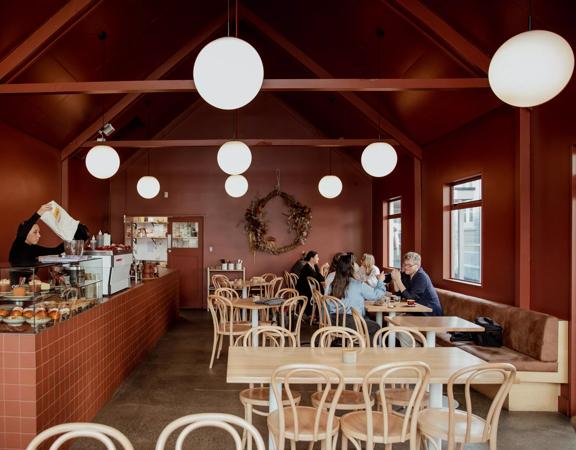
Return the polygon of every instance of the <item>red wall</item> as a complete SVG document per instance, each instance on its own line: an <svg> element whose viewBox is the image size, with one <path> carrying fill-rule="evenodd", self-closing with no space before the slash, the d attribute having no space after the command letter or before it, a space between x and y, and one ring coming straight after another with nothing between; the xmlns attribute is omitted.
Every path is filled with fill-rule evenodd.
<svg viewBox="0 0 576 450"><path fill-rule="evenodd" d="M84 160L79 158L71 158L69 161L68 176L69 182L69 195L68 210L71 215L84 224L88 226L90 233L94 235L98 233L99 230L106 231L110 230L109 219L109 188L110 184L109 180L100 180L90 175L85 166Z"/></svg>
<svg viewBox="0 0 576 450"><path fill-rule="evenodd" d="M424 150L422 182L422 242L424 265L436 286L508 304L514 304L515 248L514 182L515 159L515 124L514 113L510 107L502 107L495 111L428 146ZM443 188L446 184L475 175L481 175L483 186L482 247L483 252L482 287L443 279Z"/></svg>
<svg viewBox="0 0 576 450"><path fill-rule="evenodd" d="M221 259L244 259L248 275L259 274L270 271L280 273L291 266L303 250L315 249L319 251L322 262L330 259L334 253L342 250L361 253L372 249L372 199L371 180L363 172L358 162L343 152L334 152L332 157L333 171L343 180L344 190L337 199L329 200L322 197L317 190L318 181L328 170L328 150L312 148L272 148L254 147L252 165L245 174L249 182L249 191L243 198L233 199L224 192L225 174L218 168L216 160L217 148L163 149L151 153L151 173L159 178L162 192L167 191L170 197L145 200L139 197L135 188L138 178L146 173L146 159L144 154L111 182L112 235L116 242L123 238L122 215L204 215L204 265L213 265ZM280 170L280 188L312 209L312 230L307 243L284 255L274 256L262 253L250 254L242 222L245 210L256 196L264 196L273 189L276 183L276 170ZM241 113L241 118L250 115L247 127L239 130L241 136L271 136L294 135L304 137L319 137L318 132L280 103L269 96L261 96ZM230 122L228 115L203 105L166 138L173 138L226 135ZM285 219L282 215L282 204L278 201L270 204L267 217L270 221L270 234L278 238L279 244L287 241ZM210 245L215 249L211 254L207 249Z"/></svg>
<svg viewBox="0 0 576 450"><path fill-rule="evenodd" d="M60 201L60 156L58 150L50 146L0 122L0 147L2 175L0 177L0 190L2 197L2 208L4 213L0 222L0 261L4 263L8 261L8 253L19 223L29 218L42 204L52 200ZM58 238L39 220L41 231L40 245L50 246L58 244Z"/></svg>
<svg viewBox="0 0 576 450"><path fill-rule="evenodd" d="M378 266L382 267L384 259L383 250L383 202L396 197L401 197L401 202L402 214L401 218L402 224L402 238L401 249L402 253L414 250L414 165L413 158L401 150L398 154L398 163L395 169L390 175L373 181L374 190L373 197L373 211L374 215L373 238L374 246L373 251Z"/></svg>

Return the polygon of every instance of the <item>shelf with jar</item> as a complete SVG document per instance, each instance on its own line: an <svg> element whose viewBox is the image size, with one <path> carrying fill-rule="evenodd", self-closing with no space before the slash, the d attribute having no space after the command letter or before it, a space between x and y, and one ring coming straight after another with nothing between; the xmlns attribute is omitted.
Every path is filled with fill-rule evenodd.
<svg viewBox="0 0 576 450"><path fill-rule="evenodd" d="M53 326L102 302L102 266L98 264L99 258L83 257L73 262L51 263L41 263L35 266L23 267L9 267L0 268L0 333L37 333L48 327Z"/></svg>
<svg viewBox="0 0 576 450"><path fill-rule="evenodd" d="M210 266L206 268L207 274L207 296L214 292L215 288L212 283L212 275L218 274L225 275L228 279L233 280L239 279L245 282L245 268L242 261L240 260L237 262L221 262L219 265L211 267Z"/></svg>

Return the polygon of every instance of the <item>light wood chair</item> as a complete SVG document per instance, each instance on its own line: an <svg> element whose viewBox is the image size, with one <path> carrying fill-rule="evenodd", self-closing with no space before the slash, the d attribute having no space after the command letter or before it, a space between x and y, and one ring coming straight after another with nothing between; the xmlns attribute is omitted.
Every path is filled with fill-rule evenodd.
<svg viewBox="0 0 576 450"><path fill-rule="evenodd" d="M358 332L350 328L330 326L318 329L312 336L310 344L311 348L320 347L329 347L335 339L340 339L342 347L352 348L356 345L361 348L366 348L366 344L362 335ZM348 411L362 409L364 408L364 400L361 392L359 392L359 386L354 386L353 390L344 389L336 406L336 410L343 410ZM311 395L311 401L314 406L318 407L321 402L323 393L320 389ZM333 392L330 392L326 401L331 401Z"/></svg>
<svg viewBox="0 0 576 450"><path fill-rule="evenodd" d="M396 326L382 328L376 332L373 338L373 348L381 347L386 348L386 340L392 332L405 337L404 341L408 343L412 348L416 347L418 342L424 347L427 347L426 337L418 330L412 328ZM386 397L389 404L405 408L408 404L413 394L412 388L407 384L395 384L387 387L386 393ZM423 407L429 404L429 395L426 391L422 399L421 406ZM378 393L375 399L379 399Z"/></svg>
<svg viewBox="0 0 576 450"><path fill-rule="evenodd" d="M133 446L127 437L115 428L106 425L93 423L67 423L54 426L43 431L33 438L26 448L26 450L35 450L41 448L48 448L45 441L54 440L49 449L54 450L60 449L64 445L67 449L69 446L68 441L79 438L90 438L100 442L108 450L115 450L119 449L128 450L133 450ZM112 439L118 442L121 446L117 447Z"/></svg>
<svg viewBox="0 0 576 450"><path fill-rule="evenodd" d="M219 359L224 339L228 335L231 347L234 343L234 338L244 334L246 330L251 329L251 324L246 322L240 322L236 319L231 300L217 295L208 295L208 307L212 318L214 331L213 338L213 347L209 368L213 367L214 358ZM215 352L218 347L217 354Z"/></svg>
<svg viewBox="0 0 576 450"><path fill-rule="evenodd" d="M315 442L322 441L322 450L332 450L336 445L339 427L339 420L335 415L336 407L344 385L343 373L335 368L323 365L301 364L293 364L278 367L272 374L271 384L276 401L286 398L290 401L287 406L281 407L269 415L267 421L268 427L274 438L276 450L284 450L286 438L291 441L291 449L295 449L297 442L305 441L310 443L309 448L313 446ZM302 379L310 378L310 383L322 386L321 402L317 408L306 406L297 406L291 385L294 379L298 380L298 384L303 384ZM331 400L327 398L332 391Z"/></svg>
<svg viewBox="0 0 576 450"><path fill-rule="evenodd" d="M308 299L304 296L294 296L285 301L282 305L280 311L280 323L283 328L285 328L291 332L296 336L297 346L301 346L301 327L303 316Z"/></svg>
<svg viewBox="0 0 576 450"><path fill-rule="evenodd" d="M366 348L366 343L363 336L356 330L350 328L335 326L329 326L320 328L312 334L310 346L313 348L318 347L329 347L335 339L340 339L342 347L347 347L351 348L355 346L362 348Z"/></svg>
<svg viewBox="0 0 576 450"><path fill-rule="evenodd" d="M278 277L279 276L273 273L265 273L260 277L262 278L267 282L269 282Z"/></svg>
<svg viewBox="0 0 576 450"><path fill-rule="evenodd" d="M295 289L298 280L298 276L296 274L285 271L284 273L284 277L286 285L289 288Z"/></svg>
<svg viewBox="0 0 576 450"><path fill-rule="evenodd" d="M241 428L243 435L250 435L249 442L254 442L257 450L267 450L263 438L255 427L241 418L230 414L218 413L202 413L200 414L194 414L182 417L175 420L166 426L161 433L156 444L155 450L165 450L168 441L172 433L182 427L185 427L177 437L175 445L175 450L182 450L185 441L189 434L196 430L207 427L223 429L231 435L235 445L235 450L243 450L243 442L240 434L235 427Z"/></svg>
<svg viewBox="0 0 576 450"><path fill-rule="evenodd" d="M294 297L296 297L300 295L298 291L296 289L292 288L281 288L277 293L277 297L287 299Z"/></svg>
<svg viewBox="0 0 576 450"><path fill-rule="evenodd" d="M284 328L275 326L260 326L254 330L248 330L241 339L238 340L237 345L248 347L252 347L252 340L255 334L260 346L285 347L297 347L297 342L296 337L288 330ZM270 392L269 388L261 386L256 388L254 384L250 384L249 388L245 389L240 392L240 401L244 407L245 419L248 423L252 424L253 413L260 416L268 416ZM293 392L294 400L298 405L301 400L301 394ZM283 405L289 405L291 401L287 398L283 398ZM249 439L247 442L247 450L251 450L251 443Z"/></svg>
<svg viewBox="0 0 576 450"><path fill-rule="evenodd" d="M430 369L424 362L412 361L386 364L376 367L368 372L363 380L362 393L364 400L364 410L347 413L341 417L342 440L341 449L347 450L349 441L351 441L356 449L360 449L362 441L366 441L366 450L373 450L375 444L384 444L386 449L391 449L393 443L403 443L410 439L410 450L416 450L419 440L417 431L418 415L421 403L430 375ZM409 376L414 386L410 400L403 415L396 414L387 400L387 387L394 378ZM371 391L374 378L378 379L379 399L384 408L381 412L372 410L372 400Z"/></svg>
<svg viewBox="0 0 576 450"><path fill-rule="evenodd" d="M448 441L448 450L453 450L457 443L459 450L469 443L489 443L490 450L497 450L497 433L499 420L502 407L515 379L516 371L515 367L508 363L484 363L457 371L450 378L447 385L448 403L448 408L428 408L421 411L418 418L418 430L422 436L430 439L436 448L433 438ZM471 386L477 378L486 376L501 377L502 382L492 401L485 419L472 412ZM455 410L454 393L454 384L456 380L466 379L464 387L465 397L465 410Z"/></svg>
<svg viewBox="0 0 576 450"><path fill-rule="evenodd" d="M355 324L355 329L364 337L367 347L370 347L370 337L365 319L355 308L351 308L352 314L353 319Z"/></svg>
<svg viewBox="0 0 576 450"><path fill-rule="evenodd" d="M330 326L337 326L346 327L346 321L347 309L345 304L339 299L332 296L324 295L321 300L320 303L322 310L320 323L321 327ZM335 314L335 320L332 319L331 314Z"/></svg>
<svg viewBox="0 0 576 450"><path fill-rule="evenodd" d="M281 289L283 282L282 278L278 277L277 277L273 279L267 282L267 283L264 287L264 294L265 298L274 298L276 297L279 290Z"/></svg>
<svg viewBox="0 0 576 450"><path fill-rule="evenodd" d="M323 290L318 280L313 277L306 277L312 294L310 301L312 308L312 312L310 318L310 325L312 325L316 317L318 311L318 307L316 299L322 295Z"/></svg>
<svg viewBox="0 0 576 450"><path fill-rule="evenodd" d="M227 287L225 288L229 288L231 287L231 283L227 276L219 274L215 274L217 275L212 275L212 285L213 285L215 289L222 288Z"/></svg>
<svg viewBox="0 0 576 450"><path fill-rule="evenodd" d="M237 290L231 288L225 287L220 287L222 288L218 288L214 291L214 295L227 298L227 299L232 300L238 300L240 297L237 291Z"/></svg>

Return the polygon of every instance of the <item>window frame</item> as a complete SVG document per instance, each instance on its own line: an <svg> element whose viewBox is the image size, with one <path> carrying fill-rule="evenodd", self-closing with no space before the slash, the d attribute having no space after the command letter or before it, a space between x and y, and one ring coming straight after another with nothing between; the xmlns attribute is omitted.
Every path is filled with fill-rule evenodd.
<svg viewBox="0 0 576 450"><path fill-rule="evenodd" d="M394 219L400 219L400 226L402 231L403 226L402 221L402 196L396 196L383 201L383 219L382 223L383 243L383 267L390 269L396 268L399 269L401 268L392 266L389 256L390 223L389 220ZM392 202L400 200L400 213L393 214L389 214L389 206ZM400 253L402 256L402 241L400 244Z"/></svg>
<svg viewBox="0 0 576 450"><path fill-rule="evenodd" d="M444 259L443 270L443 278L448 281L475 286L479 287L483 285L484 258L485 226L484 207L484 181L481 174L450 182L444 186L444 206L443 229L444 233L443 246ZM452 276L452 221L451 217L453 211L476 208L480 207L480 218L481 222L480 239L480 276L478 282L458 279ZM475 181L481 180L480 191L480 199L462 202L458 203L454 203L453 194L453 188L458 185Z"/></svg>

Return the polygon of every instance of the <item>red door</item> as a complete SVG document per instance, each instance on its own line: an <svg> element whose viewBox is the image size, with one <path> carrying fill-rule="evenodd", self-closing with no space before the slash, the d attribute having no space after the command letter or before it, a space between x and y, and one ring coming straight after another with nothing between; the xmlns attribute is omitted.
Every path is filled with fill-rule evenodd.
<svg viewBox="0 0 576 450"><path fill-rule="evenodd" d="M190 217L169 217L168 263L168 267L179 270L180 274L180 308L204 308L203 291L203 218L199 216L192 216Z"/></svg>

